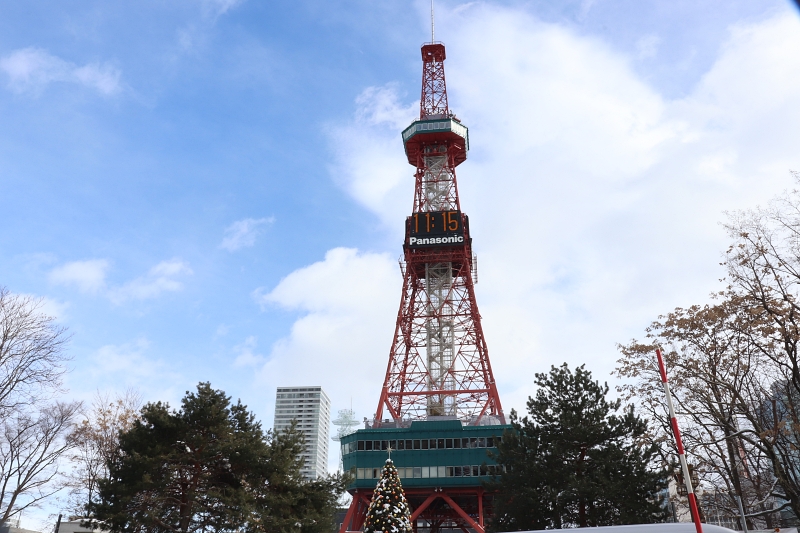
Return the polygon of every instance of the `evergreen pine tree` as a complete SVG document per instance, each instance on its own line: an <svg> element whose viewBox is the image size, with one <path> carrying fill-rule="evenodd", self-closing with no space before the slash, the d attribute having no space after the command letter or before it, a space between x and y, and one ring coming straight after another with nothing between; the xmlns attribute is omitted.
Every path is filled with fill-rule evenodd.
<svg viewBox="0 0 800 533"><path fill-rule="evenodd" d="M573 372L565 365L552 368L549 374L536 374L537 393L527 401L528 416L519 419L512 410L512 422L516 431L506 433L499 447L498 462L504 465L506 472L488 486L498 492L494 500L495 514L490 530L505 531L615 525L658 522L666 518L658 493L666 487L666 472L655 466L657 448L646 439L647 423L634 414L632 406L622 410L621 400L607 401L608 386L599 384L582 365Z"/></svg>
<svg viewBox="0 0 800 533"><path fill-rule="evenodd" d="M368 509L364 527L364 533L411 533L410 510L404 494L397 470L391 459L387 459L382 471L382 475L374 491L372 500Z"/></svg>
<svg viewBox="0 0 800 533"><path fill-rule="evenodd" d="M100 499L89 506L92 522L114 533L191 533L212 531L218 533L327 533L333 529L337 497L342 492L344 483L340 475L305 482L300 475L302 460L297 457L304 447L302 435L294 429L276 434L264 432L252 413L239 402L233 404L223 391L215 390L207 383L199 383L196 393L187 392L178 411L163 403L147 404L133 426L119 434L119 451L107 462L108 477L100 481Z"/></svg>

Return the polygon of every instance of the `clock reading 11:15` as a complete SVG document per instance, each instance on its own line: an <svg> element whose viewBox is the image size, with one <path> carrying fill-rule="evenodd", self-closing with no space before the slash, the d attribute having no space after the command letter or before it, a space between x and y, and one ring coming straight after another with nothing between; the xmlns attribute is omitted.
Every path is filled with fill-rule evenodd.
<svg viewBox="0 0 800 533"><path fill-rule="evenodd" d="M451 210L449 211L440 211L420 212L414 213L408 218L409 230L409 236L422 237L433 235L463 235L462 219L460 210Z"/></svg>
<svg viewBox="0 0 800 533"><path fill-rule="evenodd" d="M461 211L456 210L436 211L414 213L406 219L406 244L409 248L456 246L463 245L465 241L464 230Z"/></svg>

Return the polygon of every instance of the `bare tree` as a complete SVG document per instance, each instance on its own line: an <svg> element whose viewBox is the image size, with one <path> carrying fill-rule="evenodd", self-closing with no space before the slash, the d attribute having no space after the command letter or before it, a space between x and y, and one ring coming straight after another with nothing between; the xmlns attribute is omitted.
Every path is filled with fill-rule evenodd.
<svg viewBox="0 0 800 533"><path fill-rule="evenodd" d="M108 477L108 465L117 458L119 451L119 434L130 429L140 416L139 411L142 405L141 395L137 391L129 389L112 400L108 394L97 393L90 410L84 414L84 418L75 428L73 435L75 445L70 458L75 467L70 476L70 499L69 503L72 513L76 516L85 516L87 505L96 500L99 480Z"/></svg>
<svg viewBox="0 0 800 533"><path fill-rule="evenodd" d="M4 287L0 287L0 418L25 406L33 405L59 389L64 371L65 354L64 349L68 338L65 329L56 325L53 318L42 313L43 300L31 296L12 294Z"/></svg>
<svg viewBox="0 0 800 533"><path fill-rule="evenodd" d="M742 496L749 527L775 527L775 496L783 497L772 468L771 441L765 438L763 406L777 377L773 367L754 341L763 327L763 319L757 309L750 308L746 299L732 294L718 295L719 303L676 310L653 323L648 329L649 343L634 342L620 348L623 355L616 372L618 376L632 380L618 389L630 400L635 400L640 409L657 422L657 431L651 437L662 445L666 455L676 456L658 370L654 363L655 345L661 344L671 347L665 354L685 442L698 475L708 492L706 500L707 514L729 521L739 521L735 496Z"/></svg>
<svg viewBox="0 0 800 533"><path fill-rule="evenodd" d="M43 500L64 487L59 467L61 456L75 444L70 435L74 428L74 417L81 403L53 403L53 397L60 392L66 362L65 347L69 338L64 328L57 325L54 318L43 313L44 300L26 295L13 294L4 287L0 287L0 524L26 509L40 505Z"/></svg>
<svg viewBox="0 0 800 533"><path fill-rule="evenodd" d="M726 265L731 289L749 300L751 306L758 309L765 322L753 338L753 342L775 370L777 375L770 394L764 400L762 411L764 437L771 442L771 458L776 476L796 514L800 517L800 462L797 457L800 440L800 355L797 348L800 341L800 191L795 189L787 192L773 200L767 207L730 214L726 228L735 242L727 252ZM800 173L793 172L796 179L800 182Z"/></svg>
<svg viewBox="0 0 800 533"><path fill-rule="evenodd" d="M622 389L630 398L637 397L639 407L661 422L661 433L652 437L668 442L669 429L656 389L659 380L652 364L653 344L657 342L676 346L667 355L681 415L685 421L687 442L699 457L699 464L717 488L744 496L746 512L752 519L767 519L775 510L773 503L790 507L800 517L800 305L800 191L792 189L774 200L767 207L732 213L725 226L733 241L724 261L729 285L717 304L676 310L651 326L648 331L649 342L642 344L635 341L623 348L618 375L634 380Z"/></svg>
<svg viewBox="0 0 800 533"><path fill-rule="evenodd" d="M5 522L26 509L38 506L44 500L63 488L64 482L60 475L59 460L63 454L75 445L75 441L70 436L74 426L74 418L80 407L79 402L63 403L58 402L33 414L20 411L11 416L4 418L0 423L0 523Z"/></svg>

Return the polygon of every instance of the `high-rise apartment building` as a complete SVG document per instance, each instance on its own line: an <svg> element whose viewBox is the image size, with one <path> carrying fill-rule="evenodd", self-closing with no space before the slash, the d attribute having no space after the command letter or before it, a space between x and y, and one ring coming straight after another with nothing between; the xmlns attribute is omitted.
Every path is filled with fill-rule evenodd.
<svg viewBox="0 0 800 533"><path fill-rule="evenodd" d="M293 420L297 421L297 427L305 437L305 448L301 456L305 461L300 473L307 479L314 479L327 474L328 451L330 420L330 400L320 386L310 387L277 387L274 426L275 433L289 428Z"/></svg>

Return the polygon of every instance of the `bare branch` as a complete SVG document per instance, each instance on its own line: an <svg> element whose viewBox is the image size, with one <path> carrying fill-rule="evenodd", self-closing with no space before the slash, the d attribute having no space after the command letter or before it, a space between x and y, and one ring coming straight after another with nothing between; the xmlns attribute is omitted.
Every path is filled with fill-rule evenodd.
<svg viewBox="0 0 800 533"><path fill-rule="evenodd" d="M48 394L59 391L62 376L65 370L63 364L66 359L64 349L69 338L64 328L56 326L53 318L42 313L43 300L29 296L12 294L5 287L0 287L0 416L33 404L47 398Z"/></svg>
<svg viewBox="0 0 800 533"><path fill-rule="evenodd" d="M33 414L21 411L0 421L0 523L9 519L27 508L35 507L43 500L62 488L63 484L59 478L59 458L76 444L69 438L73 425L73 420L80 407L80 402L63 403L58 402Z"/></svg>
<svg viewBox="0 0 800 533"><path fill-rule="evenodd" d="M77 515L84 516L88 505L97 499L99 480L108 477L108 465L119 456L119 434L130 429L140 416L139 411L142 405L141 395L133 389L129 389L112 400L107 394L96 393L91 409L84 414L85 418L76 426L72 438L76 444L69 458L75 467L69 478L71 510Z"/></svg>

